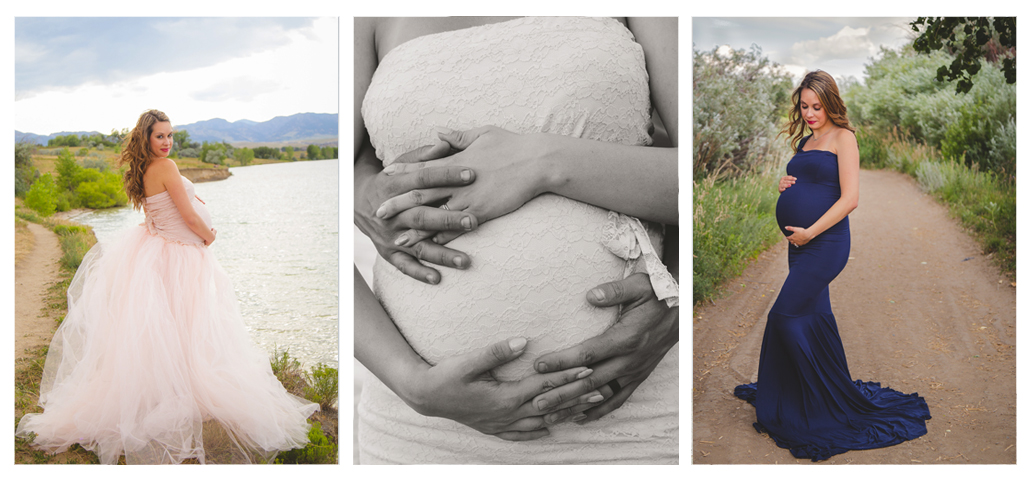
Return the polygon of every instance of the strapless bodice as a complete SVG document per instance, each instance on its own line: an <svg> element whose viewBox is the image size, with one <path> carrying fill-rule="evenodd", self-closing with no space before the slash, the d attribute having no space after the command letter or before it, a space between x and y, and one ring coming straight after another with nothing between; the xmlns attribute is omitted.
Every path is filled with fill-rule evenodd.
<svg viewBox="0 0 1032 478"><path fill-rule="evenodd" d="M145 225L150 232L171 241L191 245L204 245L204 240L190 229L167 190L145 198ZM213 226L210 214L203 203L196 198L194 184L186 178L181 176L187 194L194 209L209 229Z"/></svg>

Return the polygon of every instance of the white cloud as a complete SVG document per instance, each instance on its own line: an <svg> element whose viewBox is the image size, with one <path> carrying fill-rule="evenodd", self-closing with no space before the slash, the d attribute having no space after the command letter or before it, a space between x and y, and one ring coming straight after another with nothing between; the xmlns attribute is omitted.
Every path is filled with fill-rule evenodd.
<svg viewBox="0 0 1032 478"><path fill-rule="evenodd" d="M841 30L828 37L823 37L816 40L809 40L797 42L792 45L793 63L812 64L825 62L833 60L858 60L862 61L872 56L879 50L869 36L871 28L854 28L845 25Z"/></svg>
<svg viewBox="0 0 1032 478"><path fill-rule="evenodd" d="M63 131L91 131L108 132L113 128L131 127L142 110L153 108L164 110L177 125L215 118L261 121L302 112L338 113L338 34L336 18L319 18L302 28L285 31L279 47L245 51L216 63L172 72L152 71L134 78L128 77L116 82L98 80L49 90L15 101L15 130L40 134L48 134Z"/></svg>

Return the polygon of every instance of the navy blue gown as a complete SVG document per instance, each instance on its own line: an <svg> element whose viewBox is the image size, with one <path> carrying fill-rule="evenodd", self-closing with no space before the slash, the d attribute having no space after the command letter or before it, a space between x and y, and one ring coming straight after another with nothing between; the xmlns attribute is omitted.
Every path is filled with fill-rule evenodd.
<svg viewBox="0 0 1032 478"><path fill-rule="evenodd" d="M846 451L886 447L927 434L925 421L931 418L925 400L916 394L903 394L874 382L852 381L843 347L830 304L828 284L844 269L849 256L850 238L848 216L801 247L789 246L789 274L769 314L761 349L757 383L736 386L735 395L755 405L757 421L754 425L758 431L768 433L778 446L789 449L794 457L821 460ZM787 167L787 173L797 178L796 183L781 193L776 210L778 224L784 234L790 235L785 226L810 227L841 197L837 155L821 150L802 151L808 135Z"/></svg>

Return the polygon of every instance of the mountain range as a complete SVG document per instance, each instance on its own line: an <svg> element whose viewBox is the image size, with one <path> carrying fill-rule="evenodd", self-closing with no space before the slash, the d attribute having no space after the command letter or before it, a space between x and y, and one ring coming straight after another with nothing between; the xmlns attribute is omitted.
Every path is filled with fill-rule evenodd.
<svg viewBox="0 0 1032 478"><path fill-rule="evenodd" d="M249 120L240 120L232 122L219 118L212 119L184 125L174 125L175 129L189 131L189 140L200 143L204 141L236 143L243 142L251 143L294 142L310 139L325 142L327 138L338 138L338 114L308 113L300 113L289 116L279 116L263 122L257 122ZM99 134L96 132L61 132L45 135L15 131L15 141L25 141L45 145L47 141L61 135Z"/></svg>

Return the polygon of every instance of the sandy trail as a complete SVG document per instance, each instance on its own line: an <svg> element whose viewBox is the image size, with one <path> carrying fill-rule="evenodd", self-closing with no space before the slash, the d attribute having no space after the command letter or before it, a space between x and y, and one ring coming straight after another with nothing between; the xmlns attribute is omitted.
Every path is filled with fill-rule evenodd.
<svg viewBox="0 0 1032 478"><path fill-rule="evenodd" d="M56 325L53 319L41 312L46 291L59 276L61 249L57 235L39 224L27 223L28 227L35 237L35 245L32 251L20 262L15 267L15 346L16 360L28 356L24 350L48 344L52 337Z"/></svg>
<svg viewBox="0 0 1032 478"><path fill-rule="evenodd" d="M912 178L892 171L865 171L861 171L861 206L850 215L852 242L849 264L831 286L831 300L853 378L877 382L906 393L918 393L926 399L932 416L925 436L890 448L846 452L821 463L1016 463L1016 377L1015 372L1016 290L982 254L974 240L950 217L944 207L922 193ZM730 282L725 298L696 309L693 321L694 344L692 464L746 463L805 463L754 430L755 409L732 395L735 385L755 381L761 341L768 311L787 274L787 240L764 252L739 279Z"/></svg>

